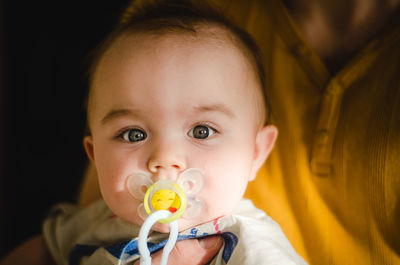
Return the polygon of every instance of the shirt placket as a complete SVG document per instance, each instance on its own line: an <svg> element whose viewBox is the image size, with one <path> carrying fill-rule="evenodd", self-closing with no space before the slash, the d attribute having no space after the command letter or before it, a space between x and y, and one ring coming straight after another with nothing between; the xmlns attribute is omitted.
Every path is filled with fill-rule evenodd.
<svg viewBox="0 0 400 265"><path fill-rule="evenodd" d="M332 152L335 138L335 134L339 120L341 105L344 93L353 82L360 76L364 75L367 70L376 57L378 53L376 49L378 42L376 41L369 45L366 49L335 77L328 83L322 97L320 111L312 148L310 165L312 173L318 176L327 176L333 173Z"/></svg>
<svg viewBox="0 0 400 265"><path fill-rule="evenodd" d="M321 176L326 176L331 174L333 170L331 159L334 138L339 118L341 102L343 97L344 85L340 78L334 78L328 85L323 95L321 106L320 113L314 138L311 156L311 170L313 174Z"/></svg>

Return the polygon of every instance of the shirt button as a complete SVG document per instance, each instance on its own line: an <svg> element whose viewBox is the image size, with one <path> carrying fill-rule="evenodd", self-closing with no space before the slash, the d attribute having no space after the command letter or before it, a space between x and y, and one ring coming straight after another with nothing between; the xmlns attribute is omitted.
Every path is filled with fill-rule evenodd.
<svg viewBox="0 0 400 265"><path fill-rule="evenodd" d="M328 87L327 92L330 94L335 95L339 94L343 91L343 87L341 82L338 80L334 80Z"/></svg>
<svg viewBox="0 0 400 265"><path fill-rule="evenodd" d="M317 132L317 136L316 139L319 144L323 144L327 142L328 138L329 138L328 133L326 129L322 129Z"/></svg>

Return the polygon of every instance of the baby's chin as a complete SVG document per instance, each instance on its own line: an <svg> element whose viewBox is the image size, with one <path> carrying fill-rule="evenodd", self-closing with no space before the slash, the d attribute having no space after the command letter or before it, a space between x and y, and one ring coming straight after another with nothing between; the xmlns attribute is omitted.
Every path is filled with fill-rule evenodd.
<svg viewBox="0 0 400 265"><path fill-rule="evenodd" d="M213 214L208 213L210 212L205 212L200 216L196 218L192 219L185 218L183 217L178 219L178 228L179 232L198 226L216 219L221 217L227 215L227 213L216 212ZM151 229L151 230L156 231L162 233L169 233L170 231L170 223L160 223L156 222Z"/></svg>
<svg viewBox="0 0 400 265"><path fill-rule="evenodd" d="M193 220L181 218L181 219L178 220L178 226L179 232L183 231L190 228L194 227L201 224L203 222L202 221L197 219ZM150 229L161 233L169 233L170 231L170 223L159 223L158 222Z"/></svg>
<svg viewBox="0 0 400 265"><path fill-rule="evenodd" d="M203 223L207 221L208 220L204 220L204 215L202 218L190 219L183 218L183 217L178 219L178 226L179 232L183 231L189 228L194 227ZM151 231L156 231L162 233L169 233L170 231L170 223L161 223L157 222L152 226ZM144 222L143 218L138 215L133 215L135 216L129 216L125 220L124 216L120 216L121 218L130 223L137 225L141 227L142 226Z"/></svg>

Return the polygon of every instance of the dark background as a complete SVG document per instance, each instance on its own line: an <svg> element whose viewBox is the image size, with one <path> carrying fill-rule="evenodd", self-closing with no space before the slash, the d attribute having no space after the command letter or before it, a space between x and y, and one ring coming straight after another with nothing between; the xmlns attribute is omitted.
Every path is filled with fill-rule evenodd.
<svg viewBox="0 0 400 265"><path fill-rule="evenodd" d="M95 1L90 0L72 1L62 1L0 0L0 160L0 258L18 244L41 231L41 222L52 205L59 202L75 202L77 197L82 175L87 161L82 145L83 130L85 121L83 104L87 81L85 77L86 65L85 61L88 53L112 28L129 0Z"/></svg>

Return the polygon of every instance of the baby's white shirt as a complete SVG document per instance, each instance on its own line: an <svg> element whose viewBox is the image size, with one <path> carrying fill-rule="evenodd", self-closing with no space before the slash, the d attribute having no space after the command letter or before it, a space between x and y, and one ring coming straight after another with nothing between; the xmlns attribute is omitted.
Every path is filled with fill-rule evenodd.
<svg viewBox="0 0 400 265"><path fill-rule="evenodd" d="M49 249L57 264L62 265L81 265L118 264L122 249L129 243L129 260L133 261L139 258L137 246L137 237L139 233L140 226L129 223L113 215L103 200L100 200L81 210L72 204L60 204L53 208L43 225L43 234ZM211 261L210 265L284 265L295 264L300 265L307 264L296 252L284 234L279 225L262 211L256 208L250 200L242 199L231 215L222 217L204 224L188 229L179 233L178 240L203 237L214 234L220 234L225 243L215 258ZM152 253L164 247L169 235L152 231L149 237L149 248Z"/></svg>

